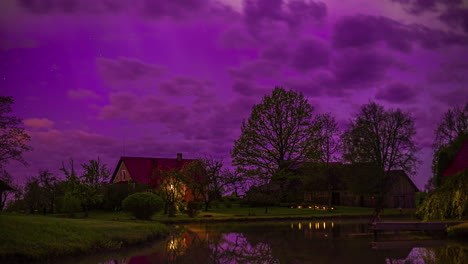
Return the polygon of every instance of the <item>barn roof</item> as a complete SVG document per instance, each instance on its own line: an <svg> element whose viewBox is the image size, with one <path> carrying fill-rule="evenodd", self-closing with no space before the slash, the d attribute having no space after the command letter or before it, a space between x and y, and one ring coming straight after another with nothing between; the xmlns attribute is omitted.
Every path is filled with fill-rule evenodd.
<svg viewBox="0 0 468 264"><path fill-rule="evenodd" d="M387 184L392 184L398 176L403 177L401 178L406 178L407 180L415 191L415 192L419 192L420 191L413 181L404 170L392 170L388 172Z"/></svg>
<svg viewBox="0 0 468 264"><path fill-rule="evenodd" d="M174 169L181 169L185 165L195 160L192 159L181 159L180 161L175 158L172 159L168 158L162 158L140 157L121 157L115 169L112 177L110 182L113 182L114 179L122 162L124 163L133 180L146 184L150 184L155 186L159 185L158 179L153 177L153 168L159 170L163 170L168 171Z"/></svg>
<svg viewBox="0 0 468 264"><path fill-rule="evenodd" d="M466 140L460 149L455 156L454 160L453 160L447 168L441 175L446 176L454 174L465 169L468 169L468 140Z"/></svg>

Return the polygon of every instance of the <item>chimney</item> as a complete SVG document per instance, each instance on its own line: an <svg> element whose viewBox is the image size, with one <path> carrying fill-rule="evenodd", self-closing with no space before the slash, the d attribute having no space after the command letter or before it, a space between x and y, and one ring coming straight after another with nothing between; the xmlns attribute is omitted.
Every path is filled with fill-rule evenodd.
<svg viewBox="0 0 468 264"><path fill-rule="evenodd" d="M177 161L182 161L182 153L177 153Z"/></svg>

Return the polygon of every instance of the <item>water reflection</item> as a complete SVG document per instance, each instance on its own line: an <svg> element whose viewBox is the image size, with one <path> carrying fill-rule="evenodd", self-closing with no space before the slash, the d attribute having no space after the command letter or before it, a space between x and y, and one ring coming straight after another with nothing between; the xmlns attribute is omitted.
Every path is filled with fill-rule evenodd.
<svg viewBox="0 0 468 264"><path fill-rule="evenodd" d="M124 264L169 263L223 263L227 264L236 263L292 263L296 264L305 263L406 263L467 263L467 248L458 244L448 245L443 241L433 244L428 247L416 247L396 241L389 243L382 242L376 245L372 240L373 236L367 233L367 223L347 222L308 221L310 222L277 223L210 224L206 225L188 225L179 233L174 233L165 241L156 245L150 254L130 257L106 263Z"/></svg>

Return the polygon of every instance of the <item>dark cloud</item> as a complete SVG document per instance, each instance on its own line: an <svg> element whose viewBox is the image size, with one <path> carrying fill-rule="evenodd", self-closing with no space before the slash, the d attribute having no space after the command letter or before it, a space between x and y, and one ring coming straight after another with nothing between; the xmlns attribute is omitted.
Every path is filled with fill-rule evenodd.
<svg viewBox="0 0 468 264"><path fill-rule="evenodd" d="M100 116L103 119L127 119L135 123L154 122L160 122L170 126L178 122L182 122L189 117L190 113L186 106L169 102L158 96L150 96L140 97L135 94L126 92L121 92L119 93L114 93L110 94L110 104L102 108Z"/></svg>
<svg viewBox="0 0 468 264"><path fill-rule="evenodd" d="M297 0L289 1L286 5L283 0L244 0L244 9L245 21L249 31L257 37L261 37L263 31L282 24L290 28L295 28L307 22L314 21L322 21L327 15L327 6L321 2Z"/></svg>
<svg viewBox="0 0 468 264"><path fill-rule="evenodd" d="M261 55L262 58L268 60L280 63L283 63L288 62L291 56L291 52L289 49L290 44L286 41L279 41L270 44L266 44L264 49L262 50Z"/></svg>
<svg viewBox="0 0 468 264"><path fill-rule="evenodd" d="M418 43L422 47L428 49L435 49L450 45L464 45L468 44L468 38L458 34L440 30L433 29L417 24L406 25L389 18L366 15L357 15L342 18L335 24L332 42L334 47L339 48L366 48L373 47L377 44L384 43L391 49L406 53L411 51L414 43Z"/></svg>
<svg viewBox="0 0 468 264"><path fill-rule="evenodd" d="M440 68L438 70L431 72L427 74L427 80L432 83L436 84L449 83L458 83L463 85L468 82L468 62L464 60L456 60L450 62L442 63Z"/></svg>
<svg viewBox="0 0 468 264"><path fill-rule="evenodd" d="M205 100L212 96L211 92L207 88L213 85L213 83L209 81L201 81L191 77L183 76L177 76L167 80L162 81L158 86L159 90L165 94L171 96L181 97L186 96L194 96L203 97Z"/></svg>
<svg viewBox="0 0 468 264"><path fill-rule="evenodd" d="M398 82L387 85L379 90L376 95L376 99L382 100L391 103L404 103L413 102L415 98L416 98L418 94L417 90L413 87L407 84Z"/></svg>
<svg viewBox="0 0 468 264"><path fill-rule="evenodd" d="M291 89L302 92L307 96L312 97L319 96L323 94L323 88L321 84L320 86L320 78L318 74L317 74L313 77L317 77L312 79L308 78L290 78L286 80L283 82L286 88Z"/></svg>
<svg viewBox="0 0 468 264"><path fill-rule="evenodd" d="M217 13L225 15L232 14L232 10L221 4L210 0L173 0L169 1L163 0L137 0L133 1L119 0L19 0L19 5L27 11L38 14L60 13L75 14L99 14L134 13L143 15L152 18L160 18L169 17L179 19L183 18L196 17L203 15L212 15Z"/></svg>
<svg viewBox="0 0 468 264"><path fill-rule="evenodd" d="M99 98L99 97L94 91L85 89L76 89L72 90L68 90L67 94L69 98L74 99L83 99L87 98L94 99Z"/></svg>
<svg viewBox="0 0 468 264"><path fill-rule="evenodd" d="M329 51L327 47L321 41L309 39L301 42L298 46L294 53L292 65L297 71L304 72L319 68L328 65L330 58Z"/></svg>
<svg viewBox="0 0 468 264"><path fill-rule="evenodd" d="M449 89L441 89L432 93L432 97L433 97L435 101L444 103L445 104L450 107L452 107L456 105L460 105L464 104L468 102L468 89L466 89L466 85L457 89L452 87Z"/></svg>
<svg viewBox="0 0 468 264"><path fill-rule="evenodd" d="M237 68L229 68L228 71L234 79L252 80L258 77L273 77L277 76L280 70L282 65L278 64L278 63L266 60L259 59L257 60L249 61Z"/></svg>
<svg viewBox="0 0 468 264"><path fill-rule="evenodd" d="M248 96L263 95L268 92L269 92L269 89L258 86L253 81L243 80L242 79L234 81L232 90L237 93L244 96Z"/></svg>
<svg viewBox="0 0 468 264"><path fill-rule="evenodd" d="M183 18L191 16L198 14L202 11L207 8L211 1L205 0L173 0L169 1L163 0L144 0L143 5L142 12L146 15L157 18L162 17L168 16L176 18Z"/></svg>
<svg viewBox="0 0 468 264"><path fill-rule="evenodd" d="M111 13L120 12L124 10L127 10L132 7L128 2L120 0L111 1L107 0L19 0L18 3L22 8L31 12L39 14L56 13L67 13L71 14L86 13Z"/></svg>
<svg viewBox="0 0 468 264"><path fill-rule="evenodd" d="M447 10L439 17L439 18L449 26L459 28L465 31L465 33L468 33L468 8L451 8Z"/></svg>
<svg viewBox="0 0 468 264"><path fill-rule="evenodd" d="M288 17L290 24L296 25L301 24L308 21L322 21L327 15L327 7L325 3L321 2L308 1L300 0L292 0L288 2L289 15Z"/></svg>
<svg viewBox="0 0 468 264"><path fill-rule="evenodd" d="M397 61L388 55L374 51L369 51L349 50L341 54L334 60L333 71L333 79L329 81L332 86L337 89L364 89L381 82L387 79L387 71L393 66L397 66Z"/></svg>
<svg viewBox="0 0 468 264"><path fill-rule="evenodd" d="M372 46L380 42L384 42L391 48L403 52L410 52L412 47L410 39L408 39L408 32L401 24L388 18L363 15L358 15L341 18L335 25L332 41L335 48L346 48L350 47L359 48L364 48Z"/></svg>
<svg viewBox="0 0 468 264"><path fill-rule="evenodd" d="M406 11L413 14L419 14L430 11L434 12L437 11L439 6L448 7L458 6L458 5L462 4L464 0L390 0L393 2L399 3L403 5L404 6Z"/></svg>
<svg viewBox="0 0 468 264"><path fill-rule="evenodd" d="M96 60L98 69L101 75L105 80L109 82L122 81L134 81L146 77L158 77L162 76L165 72L165 68L161 66L158 66L145 63L137 59L121 57L114 60L113 59L99 58Z"/></svg>

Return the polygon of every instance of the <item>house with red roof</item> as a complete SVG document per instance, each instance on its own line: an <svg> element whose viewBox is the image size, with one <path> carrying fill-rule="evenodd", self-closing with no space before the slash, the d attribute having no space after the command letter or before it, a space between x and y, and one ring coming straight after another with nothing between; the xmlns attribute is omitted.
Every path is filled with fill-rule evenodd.
<svg viewBox="0 0 468 264"><path fill-rule="evenodd" d="M175 169L181 169L186 165L196 160L194 159L183 159L181 153L178 153L176 158L163 158L141 157L121 157L118 162L111 179L110 183L118 184L136 182L146 184L153 187L157 187L161 185L162 181L161 173L164 171L169 171ZM184 186L185 194L186 192L185 198L187 199L191 196L189 191Z"/></svg>
<svg viewBox="0 0 468 264"><path fill-rule="evenodd" d="M453 160L442 174L442 176L447 176L455 174L466 169L468 169L468 140L466 140L460 149L455 156Z"/></svg>

